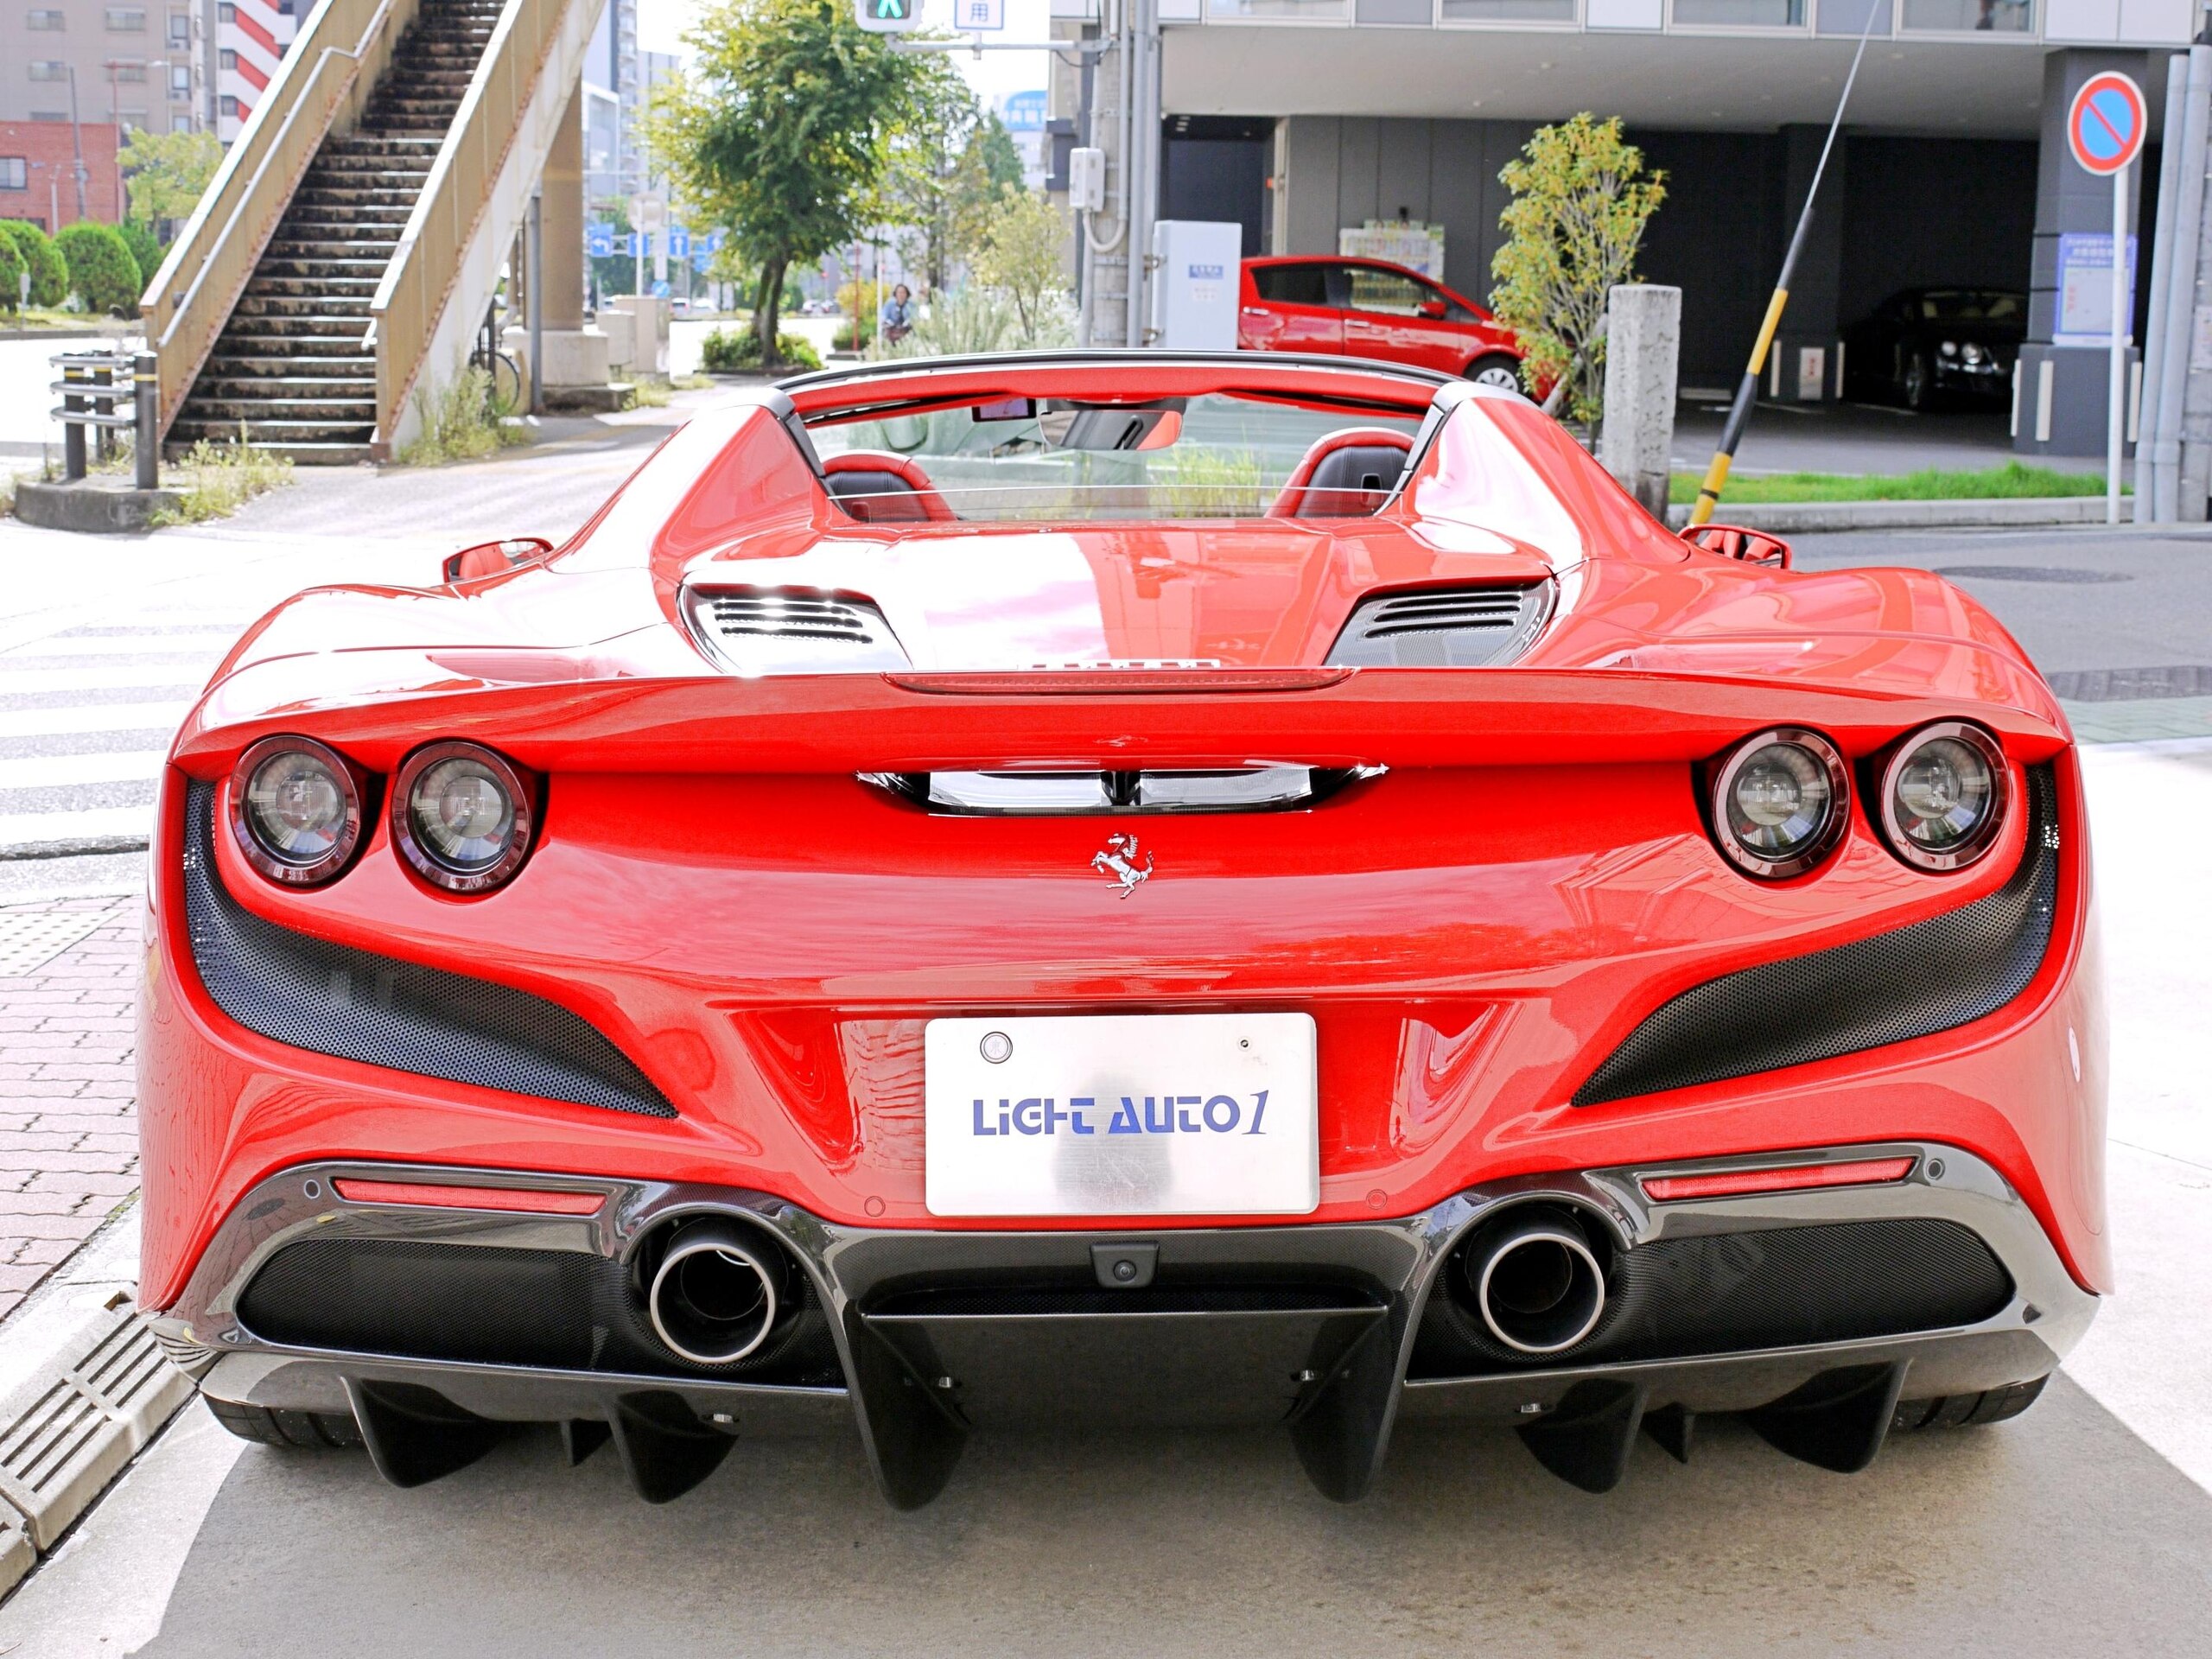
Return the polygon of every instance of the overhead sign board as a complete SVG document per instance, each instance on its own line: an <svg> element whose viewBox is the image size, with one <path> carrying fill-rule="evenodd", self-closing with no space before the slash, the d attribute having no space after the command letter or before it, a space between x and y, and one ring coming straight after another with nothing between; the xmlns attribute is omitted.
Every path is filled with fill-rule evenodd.
<svg viewBox="0 0 2212 1659"><path fill-rule="evenodd" d="M2075 162L2094 175L2107 176L2121 171L2137 159L2144 144L2147 128L2147 111L2142 89L2131 77L2118 72L2103 72L2091 77L2078 91L2069 108L2067 127L2068 145Z"/></svg>
<svg viewBox="0 0 2212 1659"><path fill-rule="evenodd" d="M614 233L612 225L606 222L594 221L587 224L587 251L589 257L596 258L611 257L614 252Z"/></svg>
<svg viewBox="0 0 2212 1659"><path fill-rule="evenodd" d="M1018 134L1039 133L1045 130L1047 116L1048 95L1043 89L1014 92L1004 99L1001 119L1010 133Z"/></svg>
<svg viewBox="0 0 2212 1659"><path fill-rule="evenodd" d="M862 30L879 33L901 33L912 31L918 26L921 0L855 0L855 21Z"/></svg>
<svg viewBox="0 0 2212 1659"><path fill-rule="evenodd" d="M1005 27L1005 0L953 0L955 27L963 31L978 32L1003 30Z"/></svg>

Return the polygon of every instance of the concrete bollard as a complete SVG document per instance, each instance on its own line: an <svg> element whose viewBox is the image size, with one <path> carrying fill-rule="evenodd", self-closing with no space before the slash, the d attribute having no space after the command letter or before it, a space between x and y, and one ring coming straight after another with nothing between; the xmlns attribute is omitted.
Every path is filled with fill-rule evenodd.
<svg viewBox="0 0 2212 1659"><path fill-rule="evenodd" d="M1599 452L1601 464L1656 517L1664 523L1671 467L1671 449L1677 391L1681 289L1673 287L1640 284L1615 287L1610 291L1603 415Z"/></svg>

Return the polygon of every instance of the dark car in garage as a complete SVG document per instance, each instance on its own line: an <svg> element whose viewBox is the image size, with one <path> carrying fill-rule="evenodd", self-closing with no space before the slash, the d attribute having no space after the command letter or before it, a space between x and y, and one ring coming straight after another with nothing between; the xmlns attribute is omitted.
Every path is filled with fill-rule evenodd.
<svg viewBox="0 0 2212 1659"><path fill-rule="evenodd" d="M2015 360L2025 334L2029 299L2024 292L1995 289L1953 287L1905 289L1891 296L1844 334L1846 397L1898 404L1916 411L1948 404L1999 402L2009 397Z"/></svg>

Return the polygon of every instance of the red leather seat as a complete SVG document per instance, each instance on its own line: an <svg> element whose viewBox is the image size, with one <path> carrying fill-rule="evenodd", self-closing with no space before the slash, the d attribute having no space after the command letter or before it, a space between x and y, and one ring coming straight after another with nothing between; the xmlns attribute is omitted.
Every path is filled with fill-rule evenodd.
<svg viewBox="0 0 2212 1659"><path fill-rule="evenodd" d="M956 521L957 517L924 470L912 459L889 452L852 451L826 458L823 466L829 492L852 517L872 524Z"/></svg>
<svg viewBox="0 0 2212 1659"><path fill-rule="evenodd" d="M1267 512L1269 517L1309 518L1369 516L1377 510L1402 472L1411 448L1411 438L1391 429L1356 427L1328 433L1312 445Z"/></svg>

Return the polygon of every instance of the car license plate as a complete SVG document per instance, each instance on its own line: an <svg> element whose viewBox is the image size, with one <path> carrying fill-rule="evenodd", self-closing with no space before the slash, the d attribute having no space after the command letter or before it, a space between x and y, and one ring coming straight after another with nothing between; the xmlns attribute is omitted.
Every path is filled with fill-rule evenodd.
<svg viewBox="0 0 2212 1659"><path fill-rule="evenodd" d="M1319 1205L1315 1024L1309 1014L1281 1014L935 1019L925 1027L925 1200L931 1213L945 1216L1033 1216L1311 1213Z"/></svg>

